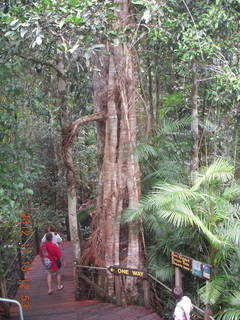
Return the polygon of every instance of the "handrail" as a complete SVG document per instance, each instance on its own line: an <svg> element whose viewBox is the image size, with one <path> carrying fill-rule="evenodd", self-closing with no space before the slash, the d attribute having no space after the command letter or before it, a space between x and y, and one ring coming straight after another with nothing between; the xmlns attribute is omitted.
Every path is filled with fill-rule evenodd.
<svg viewBox="0 0 240 320"><path fill-rule="evenodd" d="M89 266L85 266L81 265L76 262L74 262L75 267L86 268L90 269L103 270L108 270L108 268L106 267L99 267ZM148 277L150 278L159 284L163 287L170 292L172 292L172 289L167 286L159 280L157 279L149 273L147 273ZM197 306L193 304L192 303L193 308L204 315L205 313L206 312ZM216 320L211 316L210 315L208 316L210 320Z"/></svg>
<svg viewBox="0 0 240 320"><path fill-rule="evenodd" d="M30 240L36 231L36 228L30 235L27 239L22 245L23 246Z"/></svg>
<svg viewBox="0 0 240 320"><path fill-rule="evenodd" d="M21 305L17 300L5 298L0 298L0 301L4 302L13 303L17 304L19 308L20 315L20 319L23 320L24 320L22 307Z"/></svg>
<svg viewBox="0 0 240 320"><path fill-rule="evenodd" d="M12 266L15 261L18 257L18 252L14 257L12 261L4 273L3 275L4 279L6 275ZM21 245L23 246L32 238L36 230L34 230L24 243Z"/></svg>
<svg viewBox="0 0 240 320"><path fill-rule="evenodd" d="M10 269L17 258L18 256L18 252L14 257L12 261L4 273L3 276L5 279L7 272L8 274L9 269Z"/></svg>
<svg viewBox="0 0 240 320"><path fill-rule="evenodd" d="M155 278L150 274L148 272L148 276L153 280L158 283L170 292L172 292L172 289L167 286L164 284L159 280Z"/></svg>
<svg viewBox="0 0 240 320"><path fill-rule="evenodd" d="M39 247L38 229L35 227L24 243L16 243L17 251L16 255L14 255L6 269L1 278L1 284L0 284L2 292L2 296L8 298L13 298L16 292L16 289L19 283L19 279L24 280L25 275L25 271L23 267L23 259L27 258L30 263L38 253Z"/></svg>
<svg viewBox="0 0 240 320"><path fill-rule="evenodd" d="M106 267L99 267L89 266L85 266L78 264L75 260L74 265L77 267L85 268L89 269L104 270L108 270L108 268Z"/></svg>

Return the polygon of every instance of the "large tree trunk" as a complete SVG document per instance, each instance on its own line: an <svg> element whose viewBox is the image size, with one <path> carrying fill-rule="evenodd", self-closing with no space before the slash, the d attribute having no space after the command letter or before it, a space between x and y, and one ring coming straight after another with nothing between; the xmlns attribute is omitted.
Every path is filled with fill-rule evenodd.
<svg viewBox="0 0 240 320"><path fill-rule="evenodd" d="M99 184L96 214L94 221L94 227L93 238L97 233L97 241L92 243L95 261L101 261L105 266L116 265L124 265L128 267L136 268L140 267L140 243L137 223L131 223L122 233L125 237L125 255L120 255L120 220L124 209L133 207L139 200L140 193L139 180L139 166L134 152L136 136L136 111L133 54L128 44L124 43L117 46L110 46L110 56L99 55L97 70L94 76L95 106L95 111L103 111L107 114L105 125L98 124L99 150L103 152L102 162L100 160L99 180ZM125 298L130 302L137 296L136 287L136 279L129 277L126 282L126 287L123 291L129 295ZM118 1L120 10L118 13L118 17L121 23L126 22L129 16L128 5L128 1ZM108 295L114 294L114 278L110 275L108 281Z"/></svg>

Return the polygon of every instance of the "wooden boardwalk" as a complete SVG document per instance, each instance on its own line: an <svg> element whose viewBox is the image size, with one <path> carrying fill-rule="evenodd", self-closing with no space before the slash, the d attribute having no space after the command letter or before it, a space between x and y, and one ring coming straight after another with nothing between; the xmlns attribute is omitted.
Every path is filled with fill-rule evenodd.
<svg viewBox="0 0 240 320"><path fill-rule="evenodd" d="M145 320L159 320L160 318L157 314L150 310L140 306L130 306L125 308L106 303L100 303L99 301L85 300L76 301L74 297L73 264L72 246L70 242L65 242L64 245L63 255L64 259L62 271L62 276L64 288L61 292L57 290L56 280L54 283L54 292L51 296L47 294L47 290L46 272L43 267L39 255L35 258L32 264L32 269L25 274L25 279L30 280L25 283L29 286L26 288L19 288L17 293L16 300L25 304L28 305L23 308L24 320L134 320L138 319ZM11 311L11 320L16 320L20 319L19 313L17 307L12 306Z"/></svg>

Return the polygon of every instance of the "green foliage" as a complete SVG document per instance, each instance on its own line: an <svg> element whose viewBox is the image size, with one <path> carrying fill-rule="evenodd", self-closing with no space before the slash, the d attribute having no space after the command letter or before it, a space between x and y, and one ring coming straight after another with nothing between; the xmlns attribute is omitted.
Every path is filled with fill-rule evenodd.
<svg viewBox="0 0 240 320"><path fill-rule="evenodd" d="M28 78L24 78L24 70L17 62L12 65L8 63L4 65L0 64L0 225L0 243L1 253L0 272L3 273L9 264L9 262L16 253L16 244L21 241L20 224L20 213L26 210L30 210L29 205L34 195L33 181L37 180L43 167L37 159L33 146L29 144L27 129L29 125L29 121L25 117L25 106L29 100L24 88ZM19 72L19 77L15 75Z"/></svg>
<svg viewBox="0 0 240 320"><path fill-rule="evenodd" d="M188 129L190 121L190 117L183 117L179 119L171 120L171 108L167 107L161 111L160 117L161 121L161 128L156 128L152 133L149 139L148 143L142 142L138 142L136 149L136 153L141 165L142 175L142 190L144 194L158 182L156 181L168 181L172 182L178 180L184 179L185 172L182 163L182 158L188 154L188 143L186 143L186 139L190 138ZM169 106L176 102L181 100L181 98L178 94L169 98Z"/></svg>
<svg viewBox="0 0 240 320"><path fill-rule="evenodd" d="M91 83L92 57L105 49L105 41L117 45L126 40L135 45L139 58L143 87L141 92L145 95L144 110L151 105L152 128L148 141L139 127L139 142L136 149L141 168L141 185L144 196L136 210L132 209L126 212L126 222L142 217L148 246L147 257L150 270L160 279L171 283L174 268L168 263L171 250L179 251L212 264L214 269L214 278L199 290L203 302L210 303L219 320L239 319L239 227L239 207L235 202L239 197L239 185L233 181L234 169L224 158L232 160L235 154L234 166L239 166L238 152L239 148L238 118L239 84L239 0L193 1L181 1L171 0L164 3L160 1L131 0L132 14L137 22L136 28L132 23L122 28L112 28L115 21L114 14L117 4L112 1L86 0L82 1L74 0L64 1L56 0L22 1L14 0L0 12L0 142L0 221L4 227L1 231L1 241L13 241L7 237L10 233L15 241L19 237L18 212L25 207L31 207L33 223L43 228L49 221L64 229L66 206L65 182L60 151L59 113L61 104L54 94L57 61L59 57L64 59L69 92L68 99L71 121L90 113L92 109L92 87ZM80 202L95 197L97 181L96 172L98 157L96 144L95 127L81 128L75 146L75 162L77 166L78 196ZM194 58L197 62L199 121L200 142L199 147L200 162L203 167L194 186L189 186L189 161L191 154L190 116L192 79L190 64ZM197 301L196 286L189 284L195 282L185 273L187 288ZM9 225L15 227L9 232Z"/></svg>
<svg viewBox="0 0 240 320"><path fill-rule="evenodd" d="M203 303L206 304L214 305L217 301L221 295L226 285L225 278L221 276L219 277L216 276L212 281L208 281L201 287L199 291L200 297Z"/></svg>
<svg viewBox="0 0 240 320"><path fill-rule="evenodd" d="M234 178L234 168L233 166L228 164L225 160L221 159L218 159L208 168L203 171L203 174L200 173L196 182L193 188L197 190L200 186L200 185L208 183L210 184L216 182L214 181L218 181L222 183L226 183Z"/></svg>
<svg viewBox="0 0 240 320"><path fill-rule="evenodd" d="M221 320L238 320L240 316L240 310L233 309L229 308L230 309L227 309L220 313L219 314L216 319Z"/></svg>
<svg viewBox="0 0 240 320"><path fill-rule="evenodd" d="M89 1L55 1L42 0L34 3L30 3L12 6L6 14L2 14L2 39L11 43L11 53L20 55L27 60L28 56L24 56L30 49L32 58L38 60L43 64L54 64L52 56L61 52L69 58L67 59L74 59L73 55L79 50L83 56L86 48L86 43L90 46L93 44L94 34L99 33L103 36L107 37L106 26L113 22L114 17L113 13L114 5L110 1L100 2L95 0ZM95 52L93 46L91 51Z"/></svg>
<svg viewBox="0 0 240 320"><path fill-rule="evenodd" d="M138 143L137 147L136 148L137 158L138 156L139 161L146 160L150 158L148 157L157 157L157 152L153 146L146 144L142 143Z"/></svg>
<svg viewBox="0 0 240 320"><path fill-rule="evenodd" d="M230 203L239 196L239 186L233 180L233 166L223 159L219 159L206 168L202 168L198 178L193 186L178 184L159 183L154 186L154 190L142 199L137 208L125 213L127 221L135 220L141 216L146 230L146 235L151 234L151 239L147 237L147 242L150 243L148 254L148 262L151 269L162 281L171 280L172 269L168 262L171 250L180 252L211 264L213 269L213 278L202 286L198 293L202 303L212 305L213 310L217 312L223 298L230 307L230 302L236 300L230 299L239 285L239 279L235 283L238 272L239 250L239 219L238 206Z"/></svg>

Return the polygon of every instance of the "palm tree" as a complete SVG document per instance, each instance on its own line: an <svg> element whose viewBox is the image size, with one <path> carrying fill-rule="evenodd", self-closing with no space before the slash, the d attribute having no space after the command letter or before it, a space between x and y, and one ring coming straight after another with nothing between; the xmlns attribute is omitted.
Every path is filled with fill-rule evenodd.
<svg viewBox="0 0 240 320"><path fill-rule="evenodd" d="M143 198L136 209L126 212L125 219L132 220L142 217L145 229L154 234L153 240L147 239L150 244L148 254L149 268L163 281L170 280L172 275L169 256L172 249L212 265L213 273L211 281L203 282L201 288L194 295L199 297L202 303L210 305L217 318L223 320L237 320L240 316L240 293L239 289L240 281L238 276L240 252L239 248L240 240L239 230L240 226L239 206L233 202L239 196L240 188L234 181L234 168L227 161L219 159L208 167L201 169L194 184L190 186L182 184L156 184L152 192Z"/></svg>

